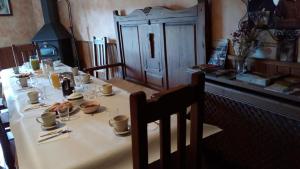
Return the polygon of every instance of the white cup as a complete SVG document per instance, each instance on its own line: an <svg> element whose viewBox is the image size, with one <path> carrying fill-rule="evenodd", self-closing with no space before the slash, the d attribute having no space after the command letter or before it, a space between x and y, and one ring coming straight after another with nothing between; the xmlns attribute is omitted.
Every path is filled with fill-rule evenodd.
<svg viewBox="0 0 300 169"><path fill-rule="evenodd" d="M112 85L110 84L106 84L102 85L102 93L105 94L111 94L112 92Z"/></svg>
<svg viewBox="0 0 300 169"><path fill-rule="evenodd" d="M109 122L110 126L114 128L115 130L115 131L119 132L123 132L128 131L128 117L125 115L119 115L117 116L116 116L109 120Z"/></svg>
<svg viewBox="0 0 300 169"><path fill-rule="evenodd" d="M30 103L33 104L40 102L39 101L39 92L35 91L30 91L32 92L28 92L27 94L29 98Z"/></svg>
<svg viewBox="0 0 300 169"><path fill-rule="evenodd" d="M36 118L37 122L41 123L44 127L50 127L56 124L56 112L46 112L42 114L41 117L38 117Z"/></svg>
<svg viewBox="0 0 300 169"><path fill-rule="evenodd" d="M17 82L21 87L28 87L28 78L26 77L22 77L18 79Z"/></svg>

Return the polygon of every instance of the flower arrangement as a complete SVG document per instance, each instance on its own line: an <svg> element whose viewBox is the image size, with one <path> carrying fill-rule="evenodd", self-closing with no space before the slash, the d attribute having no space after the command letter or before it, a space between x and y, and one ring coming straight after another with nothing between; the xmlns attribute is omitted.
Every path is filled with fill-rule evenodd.
<svg viewBox="0 0 300 169"><path fill-rule="evenodd" d="M237 59L244 60L246 59L250 52L254 51L257 47L259 42L258 43L257 37L259 33L259 31L257 31L256 27L252 25L251 24L247 19L246 21L242 21L240 22L238 30L232 33L232 40L235 52Z"/></svg>

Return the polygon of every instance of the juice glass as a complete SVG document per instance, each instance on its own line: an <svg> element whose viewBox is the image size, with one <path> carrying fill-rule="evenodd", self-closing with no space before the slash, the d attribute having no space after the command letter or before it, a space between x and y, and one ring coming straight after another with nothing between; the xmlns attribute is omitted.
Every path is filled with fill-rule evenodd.
<svg viewBox="0 0 300 169"><path fill-rule="evenodd" d="M37 56L35 55L31 56L30 57L30 63L33 70L39 70L40 68L39 60Z"/></svg>
<svg viewBox="0 0 300 169"><path fill-rule="evenodd" d="M49 78L53 87L56 88L60 88L61 86L60 79L59 78L59 74L54 72L51 72L49 76Z"/></svg>

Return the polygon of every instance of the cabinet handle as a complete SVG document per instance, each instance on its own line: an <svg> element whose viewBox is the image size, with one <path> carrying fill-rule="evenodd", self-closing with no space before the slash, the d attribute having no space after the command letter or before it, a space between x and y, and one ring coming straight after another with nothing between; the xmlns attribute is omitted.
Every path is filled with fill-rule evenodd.
<svg viewBox="0 0 300 169"><path fill-rule="evenodd" d="M149 36L149 41L151 53L151 58L155 58L155 50L154 37L154 33L149 33L148 38Z"/></svg>

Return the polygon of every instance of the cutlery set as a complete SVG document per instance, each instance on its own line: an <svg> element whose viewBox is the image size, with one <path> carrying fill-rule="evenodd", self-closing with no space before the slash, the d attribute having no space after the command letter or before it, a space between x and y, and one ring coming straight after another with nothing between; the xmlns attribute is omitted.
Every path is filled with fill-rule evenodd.
<svg viewBox="0 0 300 169"><path fill-rule="evenodd" d="M60 131L56 131L50 132L46 134L40 136L40 137L47 137L45 138L38 141L40 143L51 139L62 135L68 133L72 132L70 131L72 130L58 130ZM51 136L49 137L46 136Z"/></svg>

